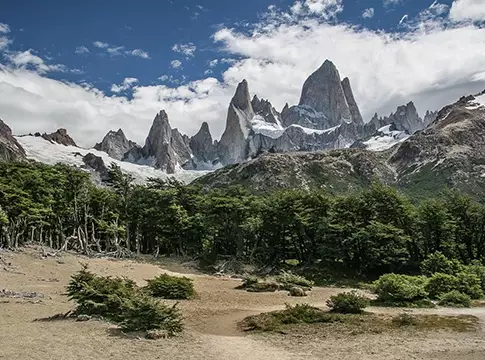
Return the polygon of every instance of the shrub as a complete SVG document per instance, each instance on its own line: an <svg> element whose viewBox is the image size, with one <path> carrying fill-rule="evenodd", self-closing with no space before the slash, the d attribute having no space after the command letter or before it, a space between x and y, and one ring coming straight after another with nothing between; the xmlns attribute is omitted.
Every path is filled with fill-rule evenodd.
<svg viewBox="0 0 485 360"><path fill-rule="evenodd" d="M276 292L280 288L279 284L278 284L274 282L258 282L253 284L245 289L249 292Z"/></svg>
<svg viewBox="0 0 485 360"><path fill-rule="evenodd" d="M282 273L275 277L275 281L280 284L281 284L283 289L288 290L294 286L298 286L310 290L314 286L314 282L309 280L302 276L294 274L290 272L283 271Z"/></svg>
<svg viewBox="0 0 485 360"><path fill-rule="evenodd" d="M393 316L392 322L398 326L409 326L415 325L419 324L417 318L413 315L406 313L402 313L398 315L394 317Z"/></svg>
<svg viewBox="0 0 485 360"><path fill-rule="evenodd" d="M98 276L88 271L87 266L83 266L82 270L72 276L67 288L67 294L70 300L74 300L77 305L75 315L98 315L109 321L120 324L122 329L128 331L134 331L163 330L167 331L168 335L172 335L182 330L182 317L175 306L171 307L157 301L141 291L132 280L121 278L114 278Z"/></svg>
<svg viewBox="0 0 485 360"><path fill-rule="evenodd" d="M393 274L392 273L381 276L378 280L374 282L375 291L378 296L378 300L381 302L411 302L423 299L427 296L427 293L425 287L427 280L424 276L413 276Z"/></svg>
<svg viewBox="0 0 485 360"><path fill-rule="evenodd" d="M445 306L464 307L470 307L471 305L471 299L469 295L460 292L456 290L455 290L442 294L439 298L439 305Z"/></svg>
<svg viewBox="0 0 485 360"><path fill-rule="evenodd" d="M362 313L364 308L369 305L369 301L366 297L359 295L355 290L350 292L342 293L332 296L327 301L327 305L333 312L347 314L355 314Z"/></svg>
<svg viewBox="0 0 485 360"><path fill-rule="evenodd" d="M179 277L171 276L167 274L163 274L147 281L147 285L146 288L152 296L161 298L166 299L175 299L179 300L190 299L195 297L195 292L192 280L188 278L184 277Z"/></svg>
<svg viewBox="0 0 485 360"><path fill-rule="evenodd" d="M253 276L244 276L242 280L242 286L240 286L244 289L250 288L252 286L258 283L259 281L259 279L257 277Z"/></svg>
<svg viewBox="0 0 485 360"><path fill-rule="evenodd" d="M451 260L444 255L440 252L436 252L431 254L422 262L421 266L421 270L423 274L427 276L431 276L436 273L441 273L446 274L453 275L463 270L463 265L459 261L455 259Z"/></svg>
<svg viewBox="0 0 485 360"><path fill-rule="evenodd" d="M472 273L467 272L463 272L456 275L457 279L458 285L456 289L457 290L468 295L473 299L479 299L483 297L483 292L481 286L481 282L480 278L476 275Z"/></svg>
<svg viewBox="0 0 485 360"><path fill-rule="evenodd" d="M169 336L172 336L182 331L183 327L182 320L182 316L176 304L172 306L164 304L157 300L146 295L139 295L125 302L123 319L119 326L126 331L139 331L162 330L167 331Z"/></svg>
<svg viewBox="0 0 485 360"><path fill-rule="evenodd" d="M87 266L83 265L83 268L77 273L72 276L67 288L67 294L70 300L74 300L77 305L75 312L78 315L100 315L108 320L117 322L121 320L124 306L124 300L135 297L138 289L135 283L131 280L123 278L114 278L98 276L88 271Z"/></svg>
<svg viewBox="0 0 485 360"><path fill-rule="evenodd" d="M436 299L442 294L447 293L458 288L458 281L457 277L448 274L438 273L434 273L428 281L426 286L426 290L431 298Z"/></svg>

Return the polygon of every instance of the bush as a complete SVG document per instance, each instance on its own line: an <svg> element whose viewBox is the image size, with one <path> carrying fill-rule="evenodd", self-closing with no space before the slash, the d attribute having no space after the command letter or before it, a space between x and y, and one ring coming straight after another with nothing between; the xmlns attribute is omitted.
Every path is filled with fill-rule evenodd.
<svg viewBox="0 0 485 360"><path fill-rule="evenodd" d="M123 317L120 327L125 331L139 331L162 330L166 330L169 336L172 336L182 331L183 327L182 320L182 316L176 305L169 306L158 301L146 295L139 295L125 302Z"/></svg>
<svg viewBox="0 0 485 360"><path fill-rule="evenodd" d="M109 321L120 324L122 329L128 331L138 331L161 330L167 331L168 335L172 335L182 330L182 318L177 308L168 306L150 297L139 289L133 281L125 278L114 278L98 276L88 271L87 266L83 266L82 270L72 276L67 288L67 294L70 300L74 300L77 305L75 315L98 315Z"/></svg>
<svg viewBox="0 0 485 360"><path fill-rule="evenodd" d="M192 280L188 278L184 277L179 277L171 276L167 274L163 274L147 281L147 285L146 288L152 296L161 298L166 299L174 299L178 300L191 299L195 297L195 292Z"/></svg>
<svg viewBox="0 0 485 360"><path fill-rule="evenodd" d="M430 298L435 299L439 298L440 295L447 293L458 288L458 281L457 277L448 274L438 273L434 273L428 281L426 286L426 290L429 294Z"/></svg>
<svg viewBox="0 0 485 360"><path fill-rule="evenodd" d="M275 281L280 284L281 284L283 289L288 290L294 286L298 286L304 288L304 290L310 290L314 286L314 282L309 280L302 276L294 274L290 272L283 271L280 275L276 276Z"/></svg>
<svg viewBox="0 0 485 360"><path fill-rule="evenodd" d="M369 305L369 300L365 297L360 295L355 291L350 291L352 292L341 293L337 295L331 296L329 300L327 300L327 305L333 312L347 314L358 314L363 312L364 308Z"/></svg>
<svg viewBox="0 0 485 360"><path fill-rule="evenodd" d="M436 252L431 254L422 262L421 266L421 270L423 274L427 276L431 276L436 273L441 273L446 274L453 275L463 270L463 266L458 260L454 259L450 260L444 255L440 252Z"/></svg>
<svg viewBox="0 0 485 360"><path fill-rule="evenodd" d="M484 266L477 262L478 263L473 263L465 268L464 272L471 273L477 276L480 280L482 291L485 292L485 266Z"/></svg>
<svg viewBox="0 0 485 360"><path fill-rule="evenodd" d="M244 276L242 280L242 286L240 286L244 289L250 288L251 287L259 282L259 280L257 277L253 276Z"/></svg>
<svg viewBox="0 0 485 360"><path fill-rule="evenodd" d="M481 286L481 282L480 278L476 275L472 273L467 272L463 272L456 275L457 279L458 285L456 289L458 291L468 295L473 299L479 299L483 297L483 292Z"/></svg>
<svg viewBox="0 0 485 360"><path fill-rule="evenodd" d="M138 289L135 283L131 280L123 278L118 278L102 277L89 272L85 264L83 268L77 273L72 276L67 288L67 294L70 300L74 300L77 305L75 312L78 315L98 315L110 321L116 322L121 321L124 307L124 300L135 297Z"/></svg>
<svg viewBox="0 0 485 360"><path fill-rule="evenodd" d="M471 305L471 299L469 295L460 292L456 290L455 290L442 294L439 298L439 305L445 306L464 307L470 307Z"/></svg>
<svg viewBox="0 0 485 360"><path fill-rule="evenodd" d="M382 276L376 281L374 283L375 292L378 296L378 300L381 302L412 302L426 298L427 294L425 287L427 280L424 276L413 276L393 274L386 274Z"/></svg>

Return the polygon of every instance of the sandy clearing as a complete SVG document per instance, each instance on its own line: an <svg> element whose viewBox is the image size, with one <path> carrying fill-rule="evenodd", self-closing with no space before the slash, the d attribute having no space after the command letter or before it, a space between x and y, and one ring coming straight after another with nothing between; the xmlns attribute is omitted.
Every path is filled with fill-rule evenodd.
<svg viewBox="0 0 485 360"><path fill-rule="evenodd" d="M186 330L183 336L167 340L153 341L123 337L114 327L100 321L76 322L71 320L50 322L33 322L33 320L69 310L72 306L63 295L65 286L73 273L80 269L82 263L88 263L91 270L103 275L122 275L133 279L141 285L147 279L163 272L178 274L151 264L103 259L89 259L67 254L58 259L54 258L40 259L38 249L25 249L21 252L0 252L0 287L16 291L39 291L47 296L38 304L20 302L16 299L7 299L9 303L0 302L0 359L19 360L52 358L94 360L130 358L130 360L147 359L199 359L203 360L222 359L281 359L347 359L351 360L384 359L419 359L472 360L485 359L485 340L482 332L472 333L413 333L399 332L387 334L367 334L353 335L320 333L317 329L310 335L250 334L240 333L236 324L246 316L283 308L285 303L309 303L322 306L327 298L342 289L317 288L306 298L289 298L285 292L262 294L233 290L240 282L234 279L213 277L204 275L183 275L193 278L199 296L196 300L179 303L186 319ZM472 313L485 321L485 309L439 309L432 311L451 314ZM394 313L400 311L393 309L374 309L378 311Z"/></svg>

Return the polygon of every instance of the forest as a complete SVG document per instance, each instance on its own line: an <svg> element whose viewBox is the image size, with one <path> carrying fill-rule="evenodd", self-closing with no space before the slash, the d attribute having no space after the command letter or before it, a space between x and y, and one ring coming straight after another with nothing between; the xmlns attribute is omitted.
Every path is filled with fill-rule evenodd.
<svg viewBox="0 0 485 360"><path fill-rule="evenodd" d="M121 257L139 254L153 254L157 256L181 256L197 259L208 265L222 259L232 259L261 266L280 267L290 262L355 278L374 279L385 273L417 274L422 261L430 255L439 252L464 264L478 263L485 264L485 206L457 193L450 191L419 201L400 193L396 189L375 183L365 189L345 194L332 194L325 190L303 190L281 191L259 195L242 188L208 190L170 180L150 179L146 185L135 185L132 178L113 164L109 170L109 179L103 187L94 186L89 173L64 165L52 166L31 162L29 163L0 163L0 247L15 248L28 243L41 244L59 250L74 250L88 255L103 253Z"/></svg>

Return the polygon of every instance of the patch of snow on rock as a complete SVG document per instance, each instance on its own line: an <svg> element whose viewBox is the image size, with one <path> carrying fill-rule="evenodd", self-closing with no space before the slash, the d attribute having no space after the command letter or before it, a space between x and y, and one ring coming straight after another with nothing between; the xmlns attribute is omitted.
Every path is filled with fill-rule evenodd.
<svg viewBox="0 0 485 360"><path fill-rule="evenodd" d="M383 151L388 149L399 143L404 141L411 136L403 131L391 131L390 129L391 125L387 125L379 129L378 130L379 135L375 136L364 142L366 149L374 151Z"/></svg>
<svg viewBox="0 0 485 360"><path fill-rule="evenodd" d="M145 166L117 160L110 157L104 152L98 151L94 149L85 149L73 146L66 146L50 142L40 137L28 136L15 137L24 149L28 158L45 164L54 165L58 163L66 164L80 168L85 166L82 158L89 153L91 153L102 158L106 166L109 167L111 163L117 164L123 172L130 174L134 177L136 183L143 184L149 177L156 178L164 178L173 177L185 183L189 183L198 177L205 175L208 171L193 171L183 170L178 166L175 174L168 175L167 173L149 166Z"/></svg>

